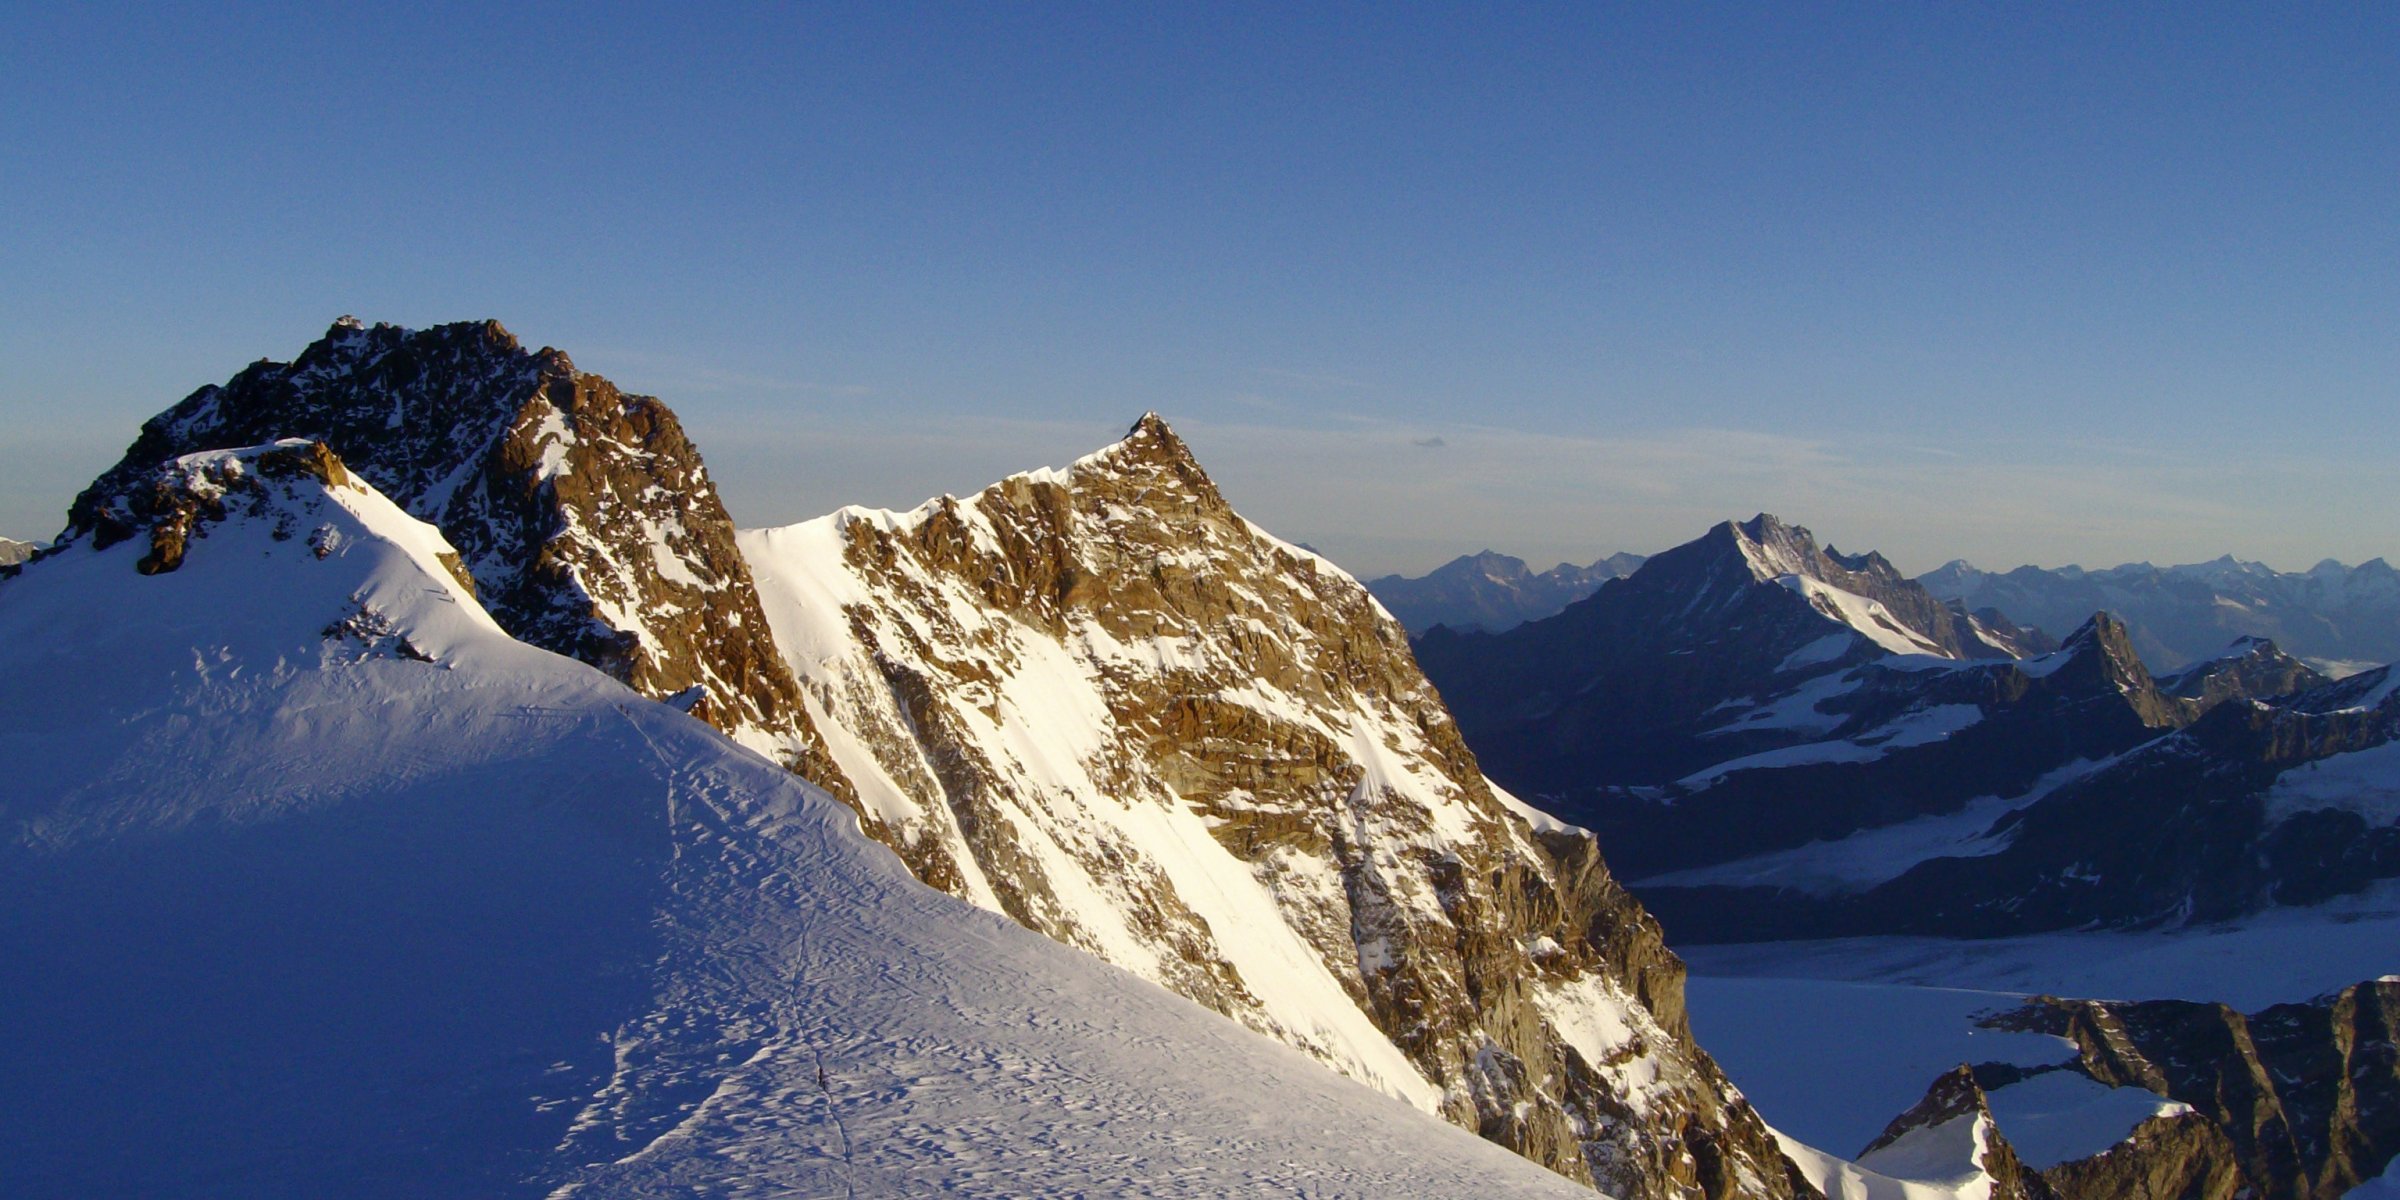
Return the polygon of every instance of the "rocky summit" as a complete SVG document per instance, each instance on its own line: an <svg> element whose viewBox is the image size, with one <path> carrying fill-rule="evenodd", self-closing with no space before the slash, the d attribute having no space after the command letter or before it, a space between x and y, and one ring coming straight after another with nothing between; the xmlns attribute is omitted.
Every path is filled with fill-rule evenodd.
<svg viewBox="0 0 2400 1200"><path fill-rule="evenodd" d="M75 500L62 541L104 544L144 531L141 493L162 463L196 452L300 437L325 444L364 479L416 517L437 526L459 553L484 605L512 636L598 667L646 695L670 701L771 756L831 782L818 738L765 624L728 518L695 448L668 407L579 370L557 349L527 350L494 320L414 330L344 318L290 363L260 360L224 384L204 387L146 423L126 455Z"/></svg>
<svg viewBox="0 0 2400 1200"><path fill-rule="evenodd" d="M1590 836L1538 817L1487 784L1396 624L1352 577L1242 519L1163 421L1146 415L1123 440L1064 468L1013 476L969 498L942 497L907 513L850 509L801 525L742 535L772 626L857 793L865 825L927 881L1150 978L1375 1086L1619 1197L1773 1196L1803 1190L1758 1118L1691 1041L1681 1005L1681 968L1646 915L1613 881Z"/></svg>

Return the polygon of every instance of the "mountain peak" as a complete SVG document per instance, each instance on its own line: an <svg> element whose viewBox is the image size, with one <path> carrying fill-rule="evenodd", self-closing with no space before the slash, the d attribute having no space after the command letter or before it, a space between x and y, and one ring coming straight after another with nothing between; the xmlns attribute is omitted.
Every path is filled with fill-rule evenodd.
<svg viewBox="0 0 2400 1200"><path fill-rule="evenodd" d="M1155 460L1190 463L1194 461L1188 446L1156 411L1147 411L1130 428L1118 446Z"/></svg>
<svg viewBox="0 0 2400 1200"><path fill-rule="evenodd" d="M497 320L464 321L419 330L346 318L288 364L262 359L223 384L201 388L146 423L124 457L77 498L64 540L121 538L135 532L117 513L146 492L158 467L194 452L297 438L322 443L365 482L413 516L441 528L475 579L488 612L519 640L590 663L646 695L665 698L705 684L704 719L807 761L817 750L795 682L770 648L723 506L673 412L653 398L626 394L602 377L577 372L562 352L530 352Z"/></svg>
<svg viewBox="0 0 2400 1200"><path fill-rule="evenodd" d="M1074 462L1066 474L1084 479L1126 476L1139 480L1144 487L1169 487L1207 505L1222 507L1222 498L1185 443L1156 411L1147 411L1129 429L1122 439ZM1026 478L1062 483L1070 482L1047 469L1027 474Z"/></svg>

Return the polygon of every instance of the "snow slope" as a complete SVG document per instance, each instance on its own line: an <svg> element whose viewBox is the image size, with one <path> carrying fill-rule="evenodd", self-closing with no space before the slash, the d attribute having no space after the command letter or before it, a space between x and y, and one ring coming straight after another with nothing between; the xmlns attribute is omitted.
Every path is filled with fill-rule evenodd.
<svg viewBox="0 0 2400 1200"><path fill-rule="evenodd" d="M37 1035L0 1040L0 1147L10 1196L971 1195L1590 1195L1512 1154L1365 1089L1156 987L917 884L835 801L700 724L581 665L507 639L440 562L441 538L362 485L263 471L264 450L183 459L175 486L216 496L227 515L201 522L174 570L137 574L144 539L52 557L0 586L0 751L13 768L0 798L1 1026Z"/></svg>

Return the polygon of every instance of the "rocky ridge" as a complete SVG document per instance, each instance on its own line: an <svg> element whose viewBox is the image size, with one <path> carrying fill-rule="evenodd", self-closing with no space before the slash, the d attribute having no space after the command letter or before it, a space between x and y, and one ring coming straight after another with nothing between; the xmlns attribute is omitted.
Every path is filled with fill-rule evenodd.
<svg viewBox="0 0 2400 1200"><path fill-rule="evenodd" d="M365 480L456 545L485 606L512 636L596 666L647 696L670 701L826 785L841 787L765 624L727 516L696 450L667 406L579 370L560 350L528 351L496 322L467 322L418 331L344 318L292 362L259 361L223 385L204 387L148 422L122 460L76 499L59 543L106 545L144 530L140 495L161 463L194 452L294 438L323 442Z"/></svg>
<svg viewBox="0 0 2400 1200"><path fill-rule="evenodd" d="M812 523L742 535L768 614L875 835L893 845L921 878L1124 966L1565 1173L1622 1197L1782 1195L1804 1190L1756 1117L1690 1039L1680 1000L1681 969L1645 913L1614 883L1589 836L1529 814L1486 783L1439 699L1412 662L1405 633L1347 574L1241 519L1162 421L1147 415L1123 441L1063 469L1015 476L967 499L943 497L907 514L850 509Z"/></svg>
<svg viewBox="0 0 2400 1200"><path fill-rule="evenodd" d="M2180 1001L2130 1002L2044 998L1985 1022L1990 1027L2041 1033L2066 1039L2075 1046L2075 1060L2061 1067L2112 1087L2138 1087L2179 1103L2103 1155L2055 1167L2044 1174L2066 1200L2127 1200L2166 1195L2212 1200L2252 1196L2275 1200L2331 1200L2387 1170L2400 1148L2400 980L2388 978L2354 985L2312 1001L2279 1005L2246 1016L2225 1005ZM2015 1069L1985 1067L1984 1071L2008 1077Z"/></svg>
<svg viewBox="0 0 2400 1200"><path fill-rule="evenodd" d="M1487 786L1407 652L1405 635L1347 575L1241 521L1157 419L1075 469L1018 477L971 501L939 501L916 514L839 514L832 562L812 586L857 587L780 645L704 471L665 406L579 372L557 351L529 353L491 322L410 331L345 321L291 364L264 362L154 418L124 460L77 500L61 552L144 537L163 571L218 526L208 484L159 491L156 473L190 447L297 436L274 454L318 454L443 529L461 574L512 635L571 654L714 723L841 794L926 880L1134 969L1567 1175L1630 1197L1807 1194L1763 1126L1690 1039L1680 1004L1681 968L1583 834L1537 817ZM415 659L390 624L360 613L324 631L329 644Z"/></svg>
<svg viewBox="0 0 2400 1200"><path fill-rule="evenodd" d="M1861 1151L1856 1161L1861 1168L1893 1177L1946 1183L1963 1191L1978 1187L1991 1200L2060 1200L2044 1176L2026 1167L1997 1124L1987 1096L1969 1067L1962 1066L1936 1080L1922 1100L1895 1119Z"/></svg>

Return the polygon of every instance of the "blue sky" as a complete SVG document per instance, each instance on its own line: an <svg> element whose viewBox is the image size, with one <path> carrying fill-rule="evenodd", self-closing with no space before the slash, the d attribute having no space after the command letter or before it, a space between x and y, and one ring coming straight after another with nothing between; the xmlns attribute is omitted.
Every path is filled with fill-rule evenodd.
<svg viewBox="0 0 2400 1200"><path fill-rule="evenodd" d="M2400 10L2386 6L1691 5L1609 6L876 5L339 9L195 6L130 16L9 6L0 30L0 533L47 537L76 488L117 456L143 417L260 356L290 358L340 313L413 325L487 316L681 412L743 524L780 524L851 502L898 506L1088 451L1152 407L1166 414L1251 517L1366 574L1423 568L1484 545L1546 562L1662 547L1763 508L1921 571L1957 554L1991 565L2246 556L2289 568L2400 552L2390 429L2400 354Z"/></svg>

